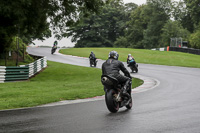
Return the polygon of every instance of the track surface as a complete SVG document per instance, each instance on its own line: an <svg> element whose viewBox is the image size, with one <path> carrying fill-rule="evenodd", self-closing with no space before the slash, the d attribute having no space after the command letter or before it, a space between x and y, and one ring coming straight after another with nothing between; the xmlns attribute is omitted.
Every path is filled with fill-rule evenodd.
<svg viewBox="0 0 200 133"><path fill-rule="evenodd" d="M5 111L0 111L0 132L31 132L52 133L56 132L63 133L120 133L183 133L200 133L200 103L199 105L200 97L200 69L196 68L191 68L167 66L144 64L139 64L139 74L157 79L160 81L160 85L151 90L140 93L133 93L133 98L134 102L132 110L126 110L125 108L121 108L119 112L114 114L108 112L104 100L100 100L88 102L55 106L36 108L25 109ZM27 52L37 55L46 55L48 60L84 66L88 66L89 64L88 60L86 59L69 56L63 56L59 54L51 55L49 48L29 48ZM102 60L98 62L98 67L101 67Z"/></svg>

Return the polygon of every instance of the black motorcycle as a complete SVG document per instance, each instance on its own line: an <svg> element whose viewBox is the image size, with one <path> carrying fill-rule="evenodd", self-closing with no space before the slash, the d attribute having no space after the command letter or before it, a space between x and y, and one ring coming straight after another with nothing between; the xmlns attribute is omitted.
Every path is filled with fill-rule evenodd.
<svg viewBox="0 0 200 133"><path fill-rule="evenodd" d="M137 73L138 71L138 64L137 64L134 62L129 62L128 67L130 67L130 68L133 74L134 72Z"/></svg>
<svg viewBox="0 0 200 133"><path fill-rule="evenodd" d="M57 48L58 47L53 46L55 47L52 47L51 52L51 54L54 54Z"/></svg>
<svg viewBox="0 0 200 133"><path fill-rule="evenodd" d="M95 68L97 64L97 60L92 58L90 58L90 67L94 66Z"/></svg>
<svg viewBox="0 0 200 133"><path fill-rule="evenodd" d="M132 107L132 103L131 90L131 86L130 86L129 85L129 89L127 93L125 94L122 93L122 89L123 85L118 83L118 80L115 78L107 75L102 75L101 80L101 81L104 86L105 96L105 100L108 110L113 113L116 113L119 109L120 108L124 106L126 106L127 109L131 109ZM131 85L131 82L130 84Z"/></svg>

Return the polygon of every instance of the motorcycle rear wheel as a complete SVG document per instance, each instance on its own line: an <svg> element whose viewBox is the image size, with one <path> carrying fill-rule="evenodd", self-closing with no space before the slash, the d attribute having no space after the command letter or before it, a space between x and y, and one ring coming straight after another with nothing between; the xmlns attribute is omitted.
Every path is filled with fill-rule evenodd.
<svg viewBox="0 0 200 133"><path fill-rule="evenodd" d="M115 100L115 96L114 95L116 94L115 90L111 89L107 91L105 95L105 99L107 107L110 112L115 113L119 110L119 103Z"/></svg>
<svg viewBox="0 0 200 133"><path fill-rule="evenodd" d="M138 68L136 68L136 73L138 73Z"/></svg>

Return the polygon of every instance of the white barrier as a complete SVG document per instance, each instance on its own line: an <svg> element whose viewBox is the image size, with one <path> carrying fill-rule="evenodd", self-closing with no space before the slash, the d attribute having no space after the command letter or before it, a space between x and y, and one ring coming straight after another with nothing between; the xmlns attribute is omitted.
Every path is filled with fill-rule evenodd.
<svg viewBox="0 0 200 133"><path fill-rule="evenodd" d="M7 66L9 67L4 66L0 66L0 83L3 83L7 81L11 81L26 80L40 71L44 68L47 67L47 61L46 57L43 57L39 59L34 62L27 65L13 66Z"/></svg>
<svg viewBox="0 0 200 133"><path fill-rule="evenodd" d="M35 74L40 71L47 66L47 61L46 57L42 57L44 58L41 58L32 63L29 64L29 77L33 76Z"/></svg>

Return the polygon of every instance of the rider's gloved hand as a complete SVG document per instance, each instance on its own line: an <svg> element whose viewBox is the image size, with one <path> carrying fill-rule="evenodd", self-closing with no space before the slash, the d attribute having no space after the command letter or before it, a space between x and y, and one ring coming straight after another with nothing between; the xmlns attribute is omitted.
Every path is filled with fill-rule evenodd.
<svg viewBox="0 0 200 133"><path fill-rule="evenodd" d="M128 73L124 75L132 79L131 75L129 74L131 73Z"/></svg>

